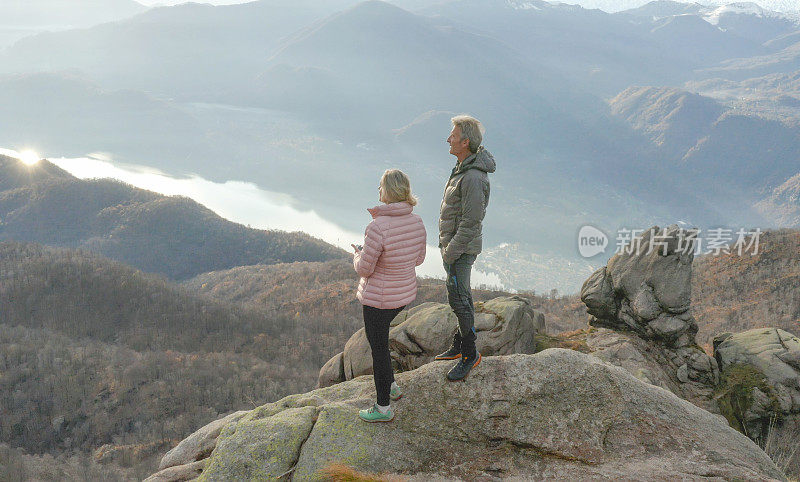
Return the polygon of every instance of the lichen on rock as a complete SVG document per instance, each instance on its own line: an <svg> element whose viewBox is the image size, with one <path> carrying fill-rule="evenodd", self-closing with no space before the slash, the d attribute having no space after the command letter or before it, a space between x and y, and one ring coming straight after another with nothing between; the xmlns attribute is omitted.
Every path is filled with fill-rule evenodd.
<svg viewBox="0 0 800 482"><path fill-rule="evenodd" d="M754 438L763 438L771 418L800 417L800 367L796 360L800 359L800 338L778 328L758 328L734 334L724 333L714 339L714 354L722 373L722 381L717 390L717 396L723 413L735 427Z"/></svg>
<svg viewBox="0 0 800 482"><path fill-rule="evenodd" d="M413 477L417 480L437 479L472 480L483 477L531 479L567 479L608 478L632 480L694 479L706 474L728 479L785 479L775 465L751 440L729 427L723 419L678 398L674 394L638 380L624 370L577 351L553 348L535 354L488 357L463 382L449 383L444 376L452 363L434 362L396 376L406 395L394 405L396 417L391 424L367 424L358 419L357 412L374 401L373 377L365 376L262 406L224 428L200 478L211 480L259 480L283 475L292 480L323 480L323 469L331 463L342 463L361 471Z"/></svg>

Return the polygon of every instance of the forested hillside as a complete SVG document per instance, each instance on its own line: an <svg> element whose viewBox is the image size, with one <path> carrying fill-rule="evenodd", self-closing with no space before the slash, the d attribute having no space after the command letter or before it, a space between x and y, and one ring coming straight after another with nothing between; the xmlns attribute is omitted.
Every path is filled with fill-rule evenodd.
<svg viewBox="0 0 800 482"><path fill-rule="evenodd" d="M287 264L244 266L222 271L205 273L183 283L185 287L220 300L271 307L286 315L293 313L297 317L331 321L352 327L352 333L363 325L361 307L355 296L358 283L358 278L349 260L334 260L326 262L303 262ZM588 318L578 296L558 296L557 290L538 295L534 292L524 292L518 293L530 299L535 307L546 315L548 332L553 333L584 327ZM418 297L408 306L413 306L429 301L447 303L446 289L442 280L434 279L419 279ZM497 297L511 295L507 292L473 288L473 301L483 301Z"/></svg>
<svg viewBox="0 0 800 482"><path fill-rule="evenodd" d="M16 159L0 155L0 241L11 240L87 249L134 266L144 271L162 274L173 279L184 279L209 271L260 263L267 264L305 260L320 261L345 257L344 251L306 234L254 229L227 220L189 198L162 195L110 179L79 180L43 159L33 166L26 166Z"/></svg>
<svg viewBox="0 0 800 482"><path fill-rule="evenodd" d="M158 460L152 456L221 414L263 403L313 387L319 368L354 331L353 324L285 314L268 306L243 305L221 301L193 293L157 275L149 274L89 252L27 244L0 242L0 413L0 442L14 448L6 452L15 462L13 470L31 475L38 470L69 472L96 457L117 468L108 472L137 480L151 472ZM26 457L19 449L31 454L49 454L57 458ZM1 468L0 480L19 480L11 476ZM103 473L102 467L91 467L87 473ZM131 467L126 475L119 467Z"/></svg>
<svg viewBox="0 0 800 482"><path fill-rule="evenodd" d="M12 463L4 473L72 473L77 470L131 479L151 473L158 455L198 427L226 413L310 389L314 384L319 369L363 323L355 292L357 279L349 260L245 266L200 275L180 285L88 252L9 242L0 245L0 407L7 415L0 420L0 442L13 447L3 449ZM700 256L695 260L693 278L693 307L700 329L698 341L707 344L714 334L724 331L739 331L758 326L777 326L798 334L798 231L783 230L762 234L759 255ZM588 317L578 297L524 293L546 316L549 333L584 327ZM416 304L427 301L446 302L442 281L422 279ZM476 302L506 293L474 290Z"/></svg>
<svg viewBox="0 0 800 482"><path fill-rule="evenodd" d="M800 231L784 229L762 233L759 240L759 251L757 255L732 253L715 256L705 255L695 259L692 283L692 305L699 328L697 339L700 344L709 344L714 335L726 331L737 332L759 327L777 327L800 336Z"/></svg>

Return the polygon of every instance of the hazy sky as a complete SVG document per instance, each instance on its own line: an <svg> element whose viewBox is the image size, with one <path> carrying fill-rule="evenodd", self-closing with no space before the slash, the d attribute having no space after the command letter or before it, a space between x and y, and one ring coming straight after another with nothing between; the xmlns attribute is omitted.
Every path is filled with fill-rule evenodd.
<svg viewBox="0 0 800 482"><path fill-rule="evenodd" d="M141 4L149 6L158 5L173 5L187 2L187 0L136 0ZM205 0L193 0L197 3L209 3L217 5L224 5L231 4L246 3L253 0L215 0L211 1Z"/></svg>
<svg viewBox="0 0 800 482"><path fill-rule="evenodd" d="M650 0L558 0L550 3L558 3L579 4L587 8L598 8L610 12L633 8L649 3ZM754 3L756 3L765 8L779 11L800 12L800 0L748 0ZM699 3L707 5L722 5L734 2L738 0L676 0L685 3ZM150 6L159 4L166 5L173 5L186 2L186 0L137 0L142 4ZM253 0L193 0L200 3L210 3L218 5L228 4L245 3Z"/></svg>

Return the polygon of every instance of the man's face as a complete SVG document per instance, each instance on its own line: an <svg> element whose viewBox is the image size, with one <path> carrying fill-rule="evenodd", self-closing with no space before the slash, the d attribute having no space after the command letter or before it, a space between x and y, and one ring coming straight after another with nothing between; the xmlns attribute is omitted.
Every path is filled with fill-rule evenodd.
<svg viewBox="0 0 800 482"><path fill-rule="evenodd" d="M447 140L450 145L449 153L458 157L459 155L464 153L468 148L469 139L461 139L461 131L459 126L454 126Z"/></svg>

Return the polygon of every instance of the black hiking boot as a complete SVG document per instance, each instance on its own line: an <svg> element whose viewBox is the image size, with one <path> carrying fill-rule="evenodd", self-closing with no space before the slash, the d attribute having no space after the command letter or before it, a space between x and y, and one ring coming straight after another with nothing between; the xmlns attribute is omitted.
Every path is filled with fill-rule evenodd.
<svg viewBox="0 0 800 482"><path fill-rule="evenodd" d="M448 380L453 381L463 380L473 368L479 364L482 358L480 353L476 351L475 355L468 357L462 356L458 363L447 373Z"/></svg>
<svg viewBox="0 0 800 482"><path fill-rule="evenodd" d="M461 357L461 343L457 332L454 336L453 342L448 350L434 357L434 360L452 360L457 359Z"/></svg>

